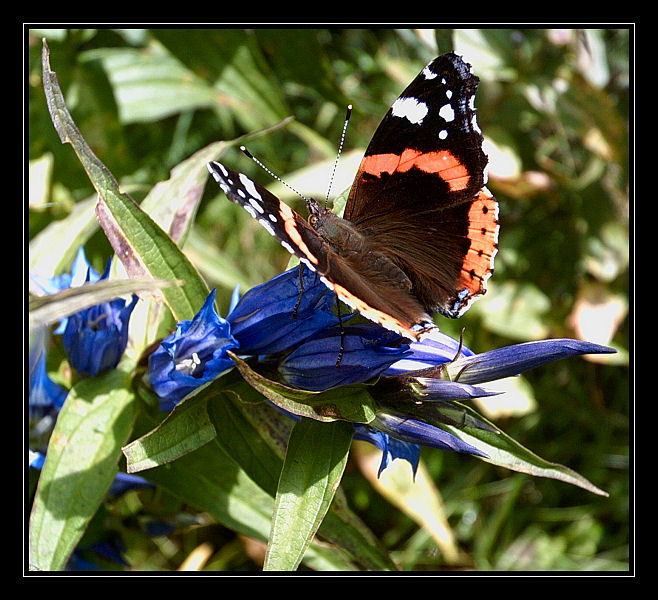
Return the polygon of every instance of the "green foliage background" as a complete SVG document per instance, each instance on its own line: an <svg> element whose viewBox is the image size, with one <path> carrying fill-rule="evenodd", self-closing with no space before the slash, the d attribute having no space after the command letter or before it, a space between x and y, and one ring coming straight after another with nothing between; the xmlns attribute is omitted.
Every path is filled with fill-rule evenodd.
<svg viewBox="0 0 658 600"><path fill-rule="evenodd" d="M525 375L518 391L526 409L493 417L507 433L548 459L571 467L611 495L604 499L567 484L503 471L469 457L423 450L424 461L442 496L445 513L461 551L457 564L447 565L428 532L376 492L353 461L342 480L350 504L407 570L460 569L626 571L630 561L629 442L632 418L629 401L629 173L630 50L633 32L627 29L589 30L501 29L457 30L264 28L258 29L169 29L32 30L26 34L30 179L28 232L31 243L44 231L92 203L93 189L70 146L61 144L49 118L41 82L41 37L47 37L52 63L74 119L91 147L137 201L184 159L205 145L270 128L292 115L295 119L246 141L250 151L301 192L322 198L326 194L347 103L355 106L333 191L336 195L349 185L362 151L388 106L430 58L453 49L470 62L481 81L477 99L478 121L490 146L490 188L501 203L501 248L489 292L460 322L441 321L442 330L455 335L465 326L465 343L477 352L529 339L586 335L619 350L611 360L593 362L581 359L559 362ZM261 568L249 542L161 491L142 490L105 505L87 537L119 532L133 569L177 569L191 550L207 540L213 548L204 569L247 571ZM236 283L244 290L284 270L290 255L211 183L198 210L195 227L183 247L226 306ZM99 271L112 250L87 209L74 233ZM233 146L221 160L266 184L270 178ZM72 243L63 235L60 249L51 247L48 276L69 269ZM142 525L155 517L177 525L167 537L148 537ZM294 205L299 199L276 183L269 187ZM598 311L587 329L587 309Z"/></svg>

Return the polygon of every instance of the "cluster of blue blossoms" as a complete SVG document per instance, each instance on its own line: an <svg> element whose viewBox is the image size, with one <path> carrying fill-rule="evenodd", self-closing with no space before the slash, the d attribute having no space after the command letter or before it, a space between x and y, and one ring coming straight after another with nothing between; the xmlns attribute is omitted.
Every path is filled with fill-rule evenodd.
<svg viewBox="0 0 658 600"><path fill-rule="evenodd" d="M439 332L420 342L411 342L356 315L343 316L340 322L335 311L335 297L313 272L296 267L233 299L226 319L216 313L214 289L192 321L182 321L148 358L148 383L160 399L160 407L167 412L193 391L235 366L228 352L276 364L282 382L302 390L323 391L342 385L377 381L373 394L379 405L376 418L368 426L355 423L355 438L369 441L383 451L380 473L394 458L405 458L416 468L421 445L482 456L482 452L429 421L449 412L433 411L433 419L424 419L422 406L449 406L451 402L494 394L479 386L558 359L581 354L612 352L610 348L571 339L554 339L518 344L479 354L472 352L458 341ZM126 346L128 320L137 300L115 300L70 316L63 326L63 342L71 365L81 373L92 375L115 367ZM60 407L67 393L47 378L42 355L35 365L31 382L30 406ZM108 276L96 274L87 266L87 281L94 281ZM54 286L67 287L67 282L50 280Z"/></svg>

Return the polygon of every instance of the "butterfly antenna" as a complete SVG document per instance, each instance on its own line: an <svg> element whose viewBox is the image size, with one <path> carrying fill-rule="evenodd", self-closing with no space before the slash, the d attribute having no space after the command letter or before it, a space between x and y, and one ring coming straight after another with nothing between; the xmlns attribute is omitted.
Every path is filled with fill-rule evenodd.
<svg viewBox="0 0 658 600"><path fill-rule="evenodd" d="M300 192L287 183L273 172L258 159L252 155L250 151L244 146L240 146L240 150L249 158L252 160L273 178L281 183L309 204L310 199L305 196Z"/></svg>
<svg viewBox="0 0 658 600"><path fill-rule="evenodd" d="M347 127L351 116L352 108L351 104L347 106L347 108L344 123L341 134L338 151L334 164L333 169L330 180L325 201L325 206L328 202L331 190L334 180L340 155L341 155L345 139Z"/></svg>

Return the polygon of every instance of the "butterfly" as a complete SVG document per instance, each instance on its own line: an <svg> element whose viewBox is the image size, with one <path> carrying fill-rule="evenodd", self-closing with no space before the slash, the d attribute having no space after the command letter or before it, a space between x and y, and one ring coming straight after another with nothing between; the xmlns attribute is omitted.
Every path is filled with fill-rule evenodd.
<svg viewBox="0 0 658 600"><path fill-rule="evenodd" d="M477 297L485 293L487 281L493 272L499 232L498 203L486 187L487 158L482 148L483 137L476 120L475 96L479 80L460 56L449 52L430 61L390 107L370 141L349 193L342 218L312 199L307 200L308 220L251 178L214 161L208 164L209 171L230 200L240 205L291 253L317 274L339 299L369 319L414 341L436 328L432 316L436 312L452 318L460 317Z"/></svg>

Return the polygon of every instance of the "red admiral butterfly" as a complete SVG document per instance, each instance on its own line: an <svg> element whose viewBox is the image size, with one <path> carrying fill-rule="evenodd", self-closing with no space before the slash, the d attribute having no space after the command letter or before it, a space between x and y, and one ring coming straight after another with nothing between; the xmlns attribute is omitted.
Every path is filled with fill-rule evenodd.
<svg viewBox="0 0 658 600"><path fill-rule="evenodd" d="M482 149L482 136L476 121L474 99L479 79L470 73L470 65L451 52L431 61L393 104L376 131L366 151L348 197L343 219L310 199L308 221L244 174L235 172L214 161L207 167L230 200L241 205L287 249L315 272L341 300L371 320L414 340L436 327L430 315L437 311L453 319L464 313L476 297L486 292L486 282L493 272L499 230L497 201L485 187L487 158Z"/></svg>

